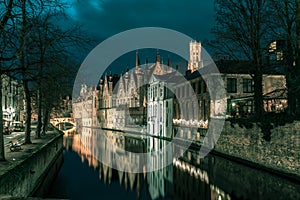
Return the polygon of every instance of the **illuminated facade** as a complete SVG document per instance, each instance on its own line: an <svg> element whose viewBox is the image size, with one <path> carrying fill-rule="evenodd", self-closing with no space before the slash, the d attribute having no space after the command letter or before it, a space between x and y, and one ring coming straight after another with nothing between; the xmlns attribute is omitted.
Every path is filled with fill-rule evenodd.
<svg viewBox="0 0 300 200"><path fill-rule="evenodd" d="M4 75L1 76L2 82L2 106L3 114L4 126L9 126L12 121L23 121L24 119L24 109L23 94L23 90L21 84L16 80L8 76Z"/></svg>
<svg viewBox="0 0 300 200"><path fill-rule="evenodd" d="M192 73L193 72L202 68L203 68L203 61L201 57L202 52L201 43L196 41L191 41L189 45L189 52L190 58L189 56L188 71L189 69Z"/></svg>
<svg viewBox="0 0 300 200"><path fill-rule="evenodd" d="M176 77L176 72L163 75L152 75L149 82L148 94L147 113L147 130L148 134L162 137L166 137L171 138L172 129L173 107L173 96L172 87L174 83L172 82Z"/></svg>
<svg viewBox="0 0 300 200"><path fill-rule="evenodd" d="M79 96L73 103L73 117L78 128L85 126L85 127L98 126L99 126L99 124L97 118L97 114L95 111L98 104L97 96L98 92L93 86L88 87L87 85L83 84L81 87L80 95Z"/></svg>
<svg viewBox="0 0 300 200"><path fill-rule="evenodd" d="M100 81L98 96L99 103L98 114L101 126L109 128L119 129L130 128L134 129L138 127L145 126L147 122L147 92L149 85L149 80L152 75L161 75L168 74L172 72L169 61L168 66L164 66L161 62L159 54L157 52L155 64L149 64L147 60L144 69L141 67L138 52L136 54L136 67L131 70L127 70L125 74L123 74L119 77L118 75L111 75L103 77Z"/></svg>
<svg viewBox="0 0 300 200"><path fill-rule="evenodd" d="M81 115L82 121L85 126L100 126L105 128L143 132L147 129L148 134L158 136L171 138L178 132L183 131L179 129L174 132L174 128L179 126L199 128L207 128L209 119L213 117L248 117L254 113L254 84L251 72L255 70L253 66L243 61L223 61L215 62L221 74L207 74L201 75L210 65L204 66L202 56L201 43L193 41L189 43L189 51L190 55L186 75L181 78L179 72L172 70L169 59L166 66L162 64L159 53L157 53L155 63L151 64L146 63L143 68L140 64L138 52L136 54L136 65L134 69L128 70L120 76L111 74L102 77L96 91L92 94L88 94L84 101L78 101L83 105L78 105L74 105L78 111L74 116L77 118ZM285 76L278 73L271 67L264 67L263 84L264 108L266 112L283 112L287 106ZM225 89L224 99L214 99L209 95L221 96L219 92ZM223 81L224 85L215 82L216 76L220 76ZM84 110L92 113L92 116L83 116L89 114L83 112ZM83 87L82 92L88 89Z"/></svg>

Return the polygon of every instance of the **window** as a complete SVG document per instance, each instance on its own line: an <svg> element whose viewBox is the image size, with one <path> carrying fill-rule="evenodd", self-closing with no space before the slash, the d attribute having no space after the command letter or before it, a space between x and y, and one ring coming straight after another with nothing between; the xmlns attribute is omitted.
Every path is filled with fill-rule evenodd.
<svg viewBox="0 0 300 200"><path fill-rule="evenodd" d="M244 106L244 110L245 114L252 114L254 111L254 102L252 101L247 101Z"/></svg>
<svg viewBox="0 0 300 200"><path fill-rule="evenodd" d="M162 136L163 129L162 125L159 126L160 128L159 132L160 130L160 136ZM162 140L160 140L160 147L162 147Z"/></svg>
<svg viewBox="0 0 300 200"><path fill-rule="evenodd" d="M162 111L163 113L162 108L163 107L162 104L159 104L159 112L160 118L160 122L162 122Z"/></svg>
<svg viewBox="0 0 300 200"><path fill-rule="evenodd" d="M168 127L169 120L168 119L169 116L167 112L166 117L166 127Z"/></svg>
<svg viewBox="0 0 300 200"><path fill-rule="evenodd" d="M243 92L246 93L252 93L254 90L253 84L253 80L251 79L243 79Z"/></svg>
<svg viewBox="0 0 300 200"><path fill-rule="evenodd" d="M276 60L278 61L282 61L284 59L283 52L282 51L278 51L277 53L276 51Z"/></svg>
<svg viewBox="0 0 300 200"><path fill-rule="evenodd" d="M5 102L5 109L7 109L7 100L8 98L5 94L4 98Z"/></svg>
<svg viewBox="0 0 300 200"><path fill-rule="evenodd" d="M228 78L227 81L227 92L232 93L236 93L237 91L237 79L235 78Z"/></svg>

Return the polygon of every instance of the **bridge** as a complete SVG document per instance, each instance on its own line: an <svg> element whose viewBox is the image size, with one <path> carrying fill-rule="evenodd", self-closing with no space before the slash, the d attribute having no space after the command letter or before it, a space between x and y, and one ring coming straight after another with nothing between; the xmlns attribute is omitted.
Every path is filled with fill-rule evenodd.
<svg viewBox="0 0 300 200"><path fill-rule="evenodd" d="M75 121L74 119L69 117L70 118L54 118L50 120L50 123L54 125L54 126L58 126L56 125L67 122L68 123L73 124L71 125L76 126Z"/></svg>

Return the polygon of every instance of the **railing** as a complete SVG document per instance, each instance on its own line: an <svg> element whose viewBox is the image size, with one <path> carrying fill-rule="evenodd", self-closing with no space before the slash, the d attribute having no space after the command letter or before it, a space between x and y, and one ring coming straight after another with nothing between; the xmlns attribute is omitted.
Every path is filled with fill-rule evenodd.
<svg viewBox="0 0 300 200"><path fill-rule="evenodd" d="M205 121L201 120L200 121L194 120L177 119L176 119L173 119L173 124L176 125L180 125L193 127L204 128L208 128L208 120Z"/></svg>

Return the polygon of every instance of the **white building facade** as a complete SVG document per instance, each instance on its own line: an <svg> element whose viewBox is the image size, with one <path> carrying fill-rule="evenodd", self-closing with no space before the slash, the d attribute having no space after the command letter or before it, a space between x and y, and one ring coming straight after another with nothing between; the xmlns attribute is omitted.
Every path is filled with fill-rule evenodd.
<svg viewBox="0 0 300 200"><path fill-rule="evenodd" d="M174 76L176 72L173 73L164 75L152 75L149 82L148 94L147 113L147 132L148 134L162 137L166 137L170 138L172 133L172 129L173 107L173 92L171 91L172 83L167 81Z"/></svg>

